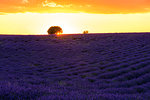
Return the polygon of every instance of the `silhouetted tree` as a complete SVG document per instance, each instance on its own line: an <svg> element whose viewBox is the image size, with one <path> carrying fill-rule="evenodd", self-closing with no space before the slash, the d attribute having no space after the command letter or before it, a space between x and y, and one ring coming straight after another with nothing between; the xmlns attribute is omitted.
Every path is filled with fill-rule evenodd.
<svg viewBox="0 0 150 100"><path fill-rule="evenodd" d="M63 31L61 27L57 26L52 26L48 29L47 33L48 31L48 34L59 34L63 33Z"/></svg>
<svg viewBox="0 0 150 100"><path fill-rule="evenodd" d="M83 34L88 34L88 31L83 31Z"/></svg>

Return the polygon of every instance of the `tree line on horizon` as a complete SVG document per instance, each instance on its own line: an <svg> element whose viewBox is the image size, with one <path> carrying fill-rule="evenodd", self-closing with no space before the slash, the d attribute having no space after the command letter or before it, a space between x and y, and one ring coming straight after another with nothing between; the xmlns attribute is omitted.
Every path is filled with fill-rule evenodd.
<svg viewBox="0 0 150 100"><path fill-rule="evenodd" d="M49 31L47 31L49 35L54 34L62 34L63 32L62 28L59 26L52 26L47 30ZM84 32L83 30L83 34L88 34L88 31L86 29Z"/></svg>

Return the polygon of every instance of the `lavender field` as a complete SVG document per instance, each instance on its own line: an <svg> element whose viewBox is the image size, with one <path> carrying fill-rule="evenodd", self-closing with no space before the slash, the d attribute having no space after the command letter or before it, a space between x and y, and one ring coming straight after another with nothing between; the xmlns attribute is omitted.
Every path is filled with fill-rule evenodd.
<svg viewBox="0 0 150 100"><path fill-rule="evenodd" d="M129 33L119 34L98 34L64 35L56 37L57 36L20 36L0 35L0 100L150 100L150 33Z"/></svg>

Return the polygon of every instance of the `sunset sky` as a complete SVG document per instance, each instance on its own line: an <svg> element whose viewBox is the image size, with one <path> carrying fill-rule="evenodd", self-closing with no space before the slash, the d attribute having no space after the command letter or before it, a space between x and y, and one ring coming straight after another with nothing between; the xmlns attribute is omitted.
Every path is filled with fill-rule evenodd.
<svg viewBox="0 0 150 100"><path fill-rule="evenodd" d="M64 31L64 33L81 33L85 30L87 30L91 33L96 33L119 32L150 32L150 0L0 0L0 34L46 34L47 29L51 26L57 25L61 27Z"/></svg>

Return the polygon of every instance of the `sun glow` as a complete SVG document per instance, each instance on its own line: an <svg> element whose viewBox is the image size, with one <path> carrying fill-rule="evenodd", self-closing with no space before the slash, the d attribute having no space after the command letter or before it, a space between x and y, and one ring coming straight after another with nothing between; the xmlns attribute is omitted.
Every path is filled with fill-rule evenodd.
<svg viewBox="0 0 150 100"><path fill-rule="evenodd" d="M71 25L67 25L67 22L66 25L60 25L60 28L61 26L63 30L63 34L67 34L72 33L75 31L75 28L71 27Z"/></svg>
<svg viewBox="0 0 150 100"><path fill-rule="evenodd" d="M62 28L63 32L62 34L68 34L75 33L77 29L75 25L74 27L74 24L70 22L73 22L73 19L70 18L70 16L66 16L66 14L62 13L58 13L60 14L52 14L51 15L56 17L54 19L56 20L51 20L44 23L44 26L43 31L45 31L46 35L48 33L44 30L47 30L50 26L60 26ZM51 14L46 14L44 14L48 16ZM47 20L49 19L47 18L46 18Z"/></svg>
<svg viewBox="0 0 150 100"><path fill-rule="evenodd" d="M64 22L65 23L61 22L63 23L59 22L58 21L58 25L57 22L51 25L56 26L60 26L62 28L63 32L61 33L55 33L58 35L67 34L71 34L75 32L75 28L74 28L70 25L69 24ZM50 27L52 26L47 24L42 30L44 31L40 33L37 34L43 35L46 34L44 35L48 34L46 30L48 30L49 26Z"/></svg>
<svg viewBox="0 0 150 100"><path fill-rule="evenodd" d="M56 35L59 35L57 36L64 34L60 32L56 33Z"/></svg>
<svg viewBox="0 0 150 100"><path fill-rule="evenodd" d="M91 33L95 33L120 32L149 32L150 30L149 25L150 27L150 20L146 20L150 17L150 13L144 14L114 14L116 15L110 14L109 15L103 14L95 14L75 13L77 14L69 13L70 14L64 13L42 14L38 13L15 13L17 14L0 15L0 34L4 34L21 35L46 35L48 34L47 31L51 26L59 26L62 28L63 32L63 34L81 33L86 30L87 30Z"/></svg>

